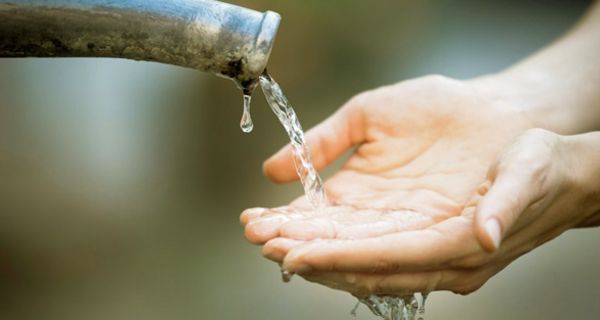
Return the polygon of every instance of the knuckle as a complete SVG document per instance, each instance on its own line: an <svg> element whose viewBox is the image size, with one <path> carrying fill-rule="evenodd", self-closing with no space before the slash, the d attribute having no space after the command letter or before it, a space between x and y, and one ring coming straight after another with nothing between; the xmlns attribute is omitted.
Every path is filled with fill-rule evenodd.
<svg viewBox="0 0 600 320"><path fill-rule="evenodd" d="M385 258L380 256L376 258L375 258L372 264L371 272L379 272L384 271L395 270L397 267L397 265Z"/></svg>
<svg viewBox="0 0 600 320"><path fill-rule="evenodd" d="M531 155L536 157L537 160L542 160L550 157L556 145L560 140L560 136L552 132L543 129L537 128L527 130L520 141L519 141L522 147L521 150L529 150Z"/></svg>
<svg viewBox="0 0 600 320"><path fill-rule="evenodd" d="M552 134L550 131L540 128L532 128L525 131L524 136L529 138L536 139L542 138Z"/></svg>
<svg viewBox="0 0 600 320"><path fill-rule="evenodd" d="M535 145L529 145L525 147L518 149L514 151L511 159L513 163L504 164L509 166L514 165L523 168L535 169L539 166L541 155L539 151Z"/></svg>
<svg viewBox="0 0 600 320"><path fill-rule="evenodd" d="M310 263L311 263L311 259L309 258L308 253L303 249L305 248L298 248L300 249L290 251L285 258L290 261L295 265L304 265L313 267Z"/></svg>
<svg viewBox="0 0 600 320"><path fill-rule="evenodd" d="M374 90L368 90L355 95L348 100L344 107L347 109L359 109L369 104L369 103L373 98L374 94Z"/></svg>
<svg viewBox="0 0 600 320"><path fill-rule="evenodd" d="M530 180L530 182L539 183L545 180L548 170L552 164L554 151L555 137L546 137L540 138L540 135L545 135L545 130L541 129L531 129L535 131L529 131L516 142L512 146L501 158L497 165L496 172L501 173L512 172Z"/></svg>
<svg viewBox="0 0 600 320"><path fill-rule="evenodd" d="M344 281L348 284L352 286L356 286L360 284L359 277L357 274L353 273L348 273L344 275Z"/></svg>
<svg viewBox="0 0 600 320"><path fill-rule="evenodd" d="M378 259L374 261L369 271L374 273L379 272L386 269L387 265L380 259Z"/></svg>

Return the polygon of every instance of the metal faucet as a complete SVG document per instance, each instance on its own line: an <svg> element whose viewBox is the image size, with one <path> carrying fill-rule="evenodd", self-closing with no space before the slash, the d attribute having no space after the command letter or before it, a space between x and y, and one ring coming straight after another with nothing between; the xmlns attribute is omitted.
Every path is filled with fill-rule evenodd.
<svg viewBox="0 0 600 320"><path fill-rule="evenodd" d="M250 93L256 85L259 77L265 69L281 17L276 12L268 11L263 13L229 4L207 0L0 0L0 57L106 57L153 61L197 69L233 79L246 93Z"/></svg>

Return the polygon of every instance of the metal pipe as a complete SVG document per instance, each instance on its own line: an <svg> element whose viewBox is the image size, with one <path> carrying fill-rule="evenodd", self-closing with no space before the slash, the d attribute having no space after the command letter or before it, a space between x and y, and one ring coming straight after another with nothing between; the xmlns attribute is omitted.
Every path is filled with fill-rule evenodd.
<svg viewBox="0 0 600 320"><path fill-rule="evenodd" d="M235 80L238 85L247 92L251 92L266 66L280 20L278 13L268 11L263 13L221 2L204 0L0 0L0 57L109 57L160 62L206 71Z"/></svg>

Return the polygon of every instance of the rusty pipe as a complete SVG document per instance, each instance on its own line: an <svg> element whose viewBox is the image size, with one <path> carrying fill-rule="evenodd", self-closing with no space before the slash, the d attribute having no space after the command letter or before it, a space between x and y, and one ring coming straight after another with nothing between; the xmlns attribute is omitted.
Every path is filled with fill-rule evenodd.
<svg viewBox="0 0 600 320"><path fill-rule="evenodd" d="M247 92L251 92L266 66L281 17L273 11L260 12L216 1L202 0L0 0L0 57L104 57L151 61L187 67L209 72L232 79Z"/></svg>

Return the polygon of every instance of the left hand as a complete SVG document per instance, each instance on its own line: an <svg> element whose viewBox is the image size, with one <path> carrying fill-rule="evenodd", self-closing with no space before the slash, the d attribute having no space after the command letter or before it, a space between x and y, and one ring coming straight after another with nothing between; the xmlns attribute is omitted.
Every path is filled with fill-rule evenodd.
<svg viewBox="0 0 600 320"><path fill-rule="evenodd" d="M276 238L267 243L264 250L270 258L281 263L286 270L299 274L309 280L361 296L372 294L402 295L413 292L427 292L437 290L450 290L457 293L467 294L479 288L491 277L517 258L559 235L570 228L589 225L597 205L593 204L595 179L585 172L597 159L581 158L582 147L578 136L570 137L560 136L541 129L528 130L511 144L491 167L486 181L465 207L461 215L440 222L423 230L401 232L355 240L339 239L302 241L283 238Z"/></svg>
<svg viewBox="0 0 600 320"><path fill-rule="evenodd" d="M276 261L282 260L274 246L277 237L306 241L317 239L375 239L385 235L440 226L452 229L470 226L469 222L461 218L465 205L477 192L479 185L485 181L488 168L500 152L516 137L540 121L527 110L514 105L526 105L530 102L503 99L507 83L502 76L462 81L439 76L427 76L361 93L352 99L329 118L307 133L306 139L313 153L313 159L316 169L321 170L354 146L353 152L342 168L325 182L328 199L336 209L317 214L301 199L284 208L246 210L241 217L247 239L256 244L265 244L264 255ZM297 178L289 145L265 162L265 174L275 182L290 182Z"/></svg>
<svg viewBox="0 0 600 320"><path fill-rule="evenodd" d="M489 166L502 149L513 139L534 124L528 111L514 106L527 103L503 99L505 83L503 78L463 81L451 79L441 76L426 76L358 94L331 116L306 134L316 169L321 170L339 158L343 153L356 146L348 160L324 185L330 204L337 206L336 210L317 215L302 197L288 206L274 209L251 209L244 212L241 218L248 241L262 245L276 237L306 240L321 238L352 239L372 237L403 231L422 229L461 214L465 204L484 180ZM294 181L297 177L291 149L289 145L265 162L265 173L271 179L280 183Z"/></svg>

